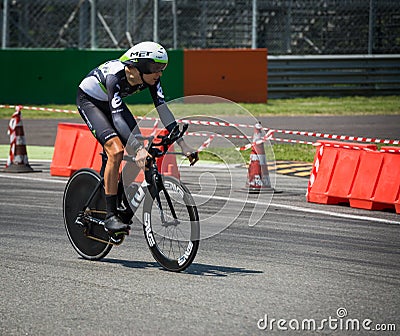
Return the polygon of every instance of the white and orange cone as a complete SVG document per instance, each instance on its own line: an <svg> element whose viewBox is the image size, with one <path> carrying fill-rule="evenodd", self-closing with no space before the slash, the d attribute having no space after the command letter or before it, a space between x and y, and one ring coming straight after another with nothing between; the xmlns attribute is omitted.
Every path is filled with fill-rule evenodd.
<svg viewBox="0 0 400 336"><path fill-rule="evenodd" d="M252 150L250 156L250 164L248 170L248 176L246 186L249 192L273 191L271 185L264 146L264 142L258 140L262 140L262 125L258 123L255 126L253 138L252 143Z"/></svg>
<svg viewBox="0 0 400 336"><path fill-rule="evenodd" d="M8 134L10 137L10 150L6 165L2 172L18 173L29 172L34 171L29 164L28 159L25 140L24 131L22 122L21 111L21 106L17 106L15 111L10 120L8 128Z"/></svg>

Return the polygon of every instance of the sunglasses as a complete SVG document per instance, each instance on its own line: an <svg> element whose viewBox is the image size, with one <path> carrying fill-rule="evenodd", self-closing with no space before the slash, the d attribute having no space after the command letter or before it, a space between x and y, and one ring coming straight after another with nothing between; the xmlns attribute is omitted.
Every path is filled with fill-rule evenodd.
<svg viewBox="0 0 400 336"><path fill-rule="evenodd" d="M150 73L156 73L164 71L167 66L167 64L165 63L150 63L148 67Z"/></svg>

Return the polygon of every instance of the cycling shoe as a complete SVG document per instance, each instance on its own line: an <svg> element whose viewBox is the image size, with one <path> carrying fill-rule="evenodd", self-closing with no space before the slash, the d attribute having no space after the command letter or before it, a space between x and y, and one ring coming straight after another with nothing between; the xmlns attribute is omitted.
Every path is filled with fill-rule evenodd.
<svg viewBox="0 0 400 336"><path fill-rule="evenodd" d="M133 211L129 210L131 209L122 210L118 209L118 216L122 221L125 224L129 225L133 223L132 219L133 215Z"/></svg>
<svg viewBox="0 0 400 336"><path fill-rule="evenodd" d="M108 231L115 232L120 232L129 230L129 225L123 223L121 219L118 216L114 215L108 218L104 221L105 225L105 229Z"/></svg>

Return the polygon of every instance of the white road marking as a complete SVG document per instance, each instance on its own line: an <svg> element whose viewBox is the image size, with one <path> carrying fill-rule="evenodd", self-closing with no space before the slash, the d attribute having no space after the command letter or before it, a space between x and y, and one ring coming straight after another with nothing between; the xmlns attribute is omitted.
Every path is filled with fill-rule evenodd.
<svg viewBox="0 0 400 336"><path fill-rule="evenodd" d="M1 177L6 178L17 179L33 181L45 182L54 183L59 183L66 184L67 182L67 180L50 179L46 178L37 178L32 175L24 175L4 174L0 174L0 179ZM31 174L36 174L34 173L28 173Z"/></svg>
<svg viewBox="0 0 400 336"><path fill-rule="evenodd" d="M322 210L295 206L284 204L272 203L272 201L269 205L277 208L306 213L309 213L347 219L352 219L379 223L400 225L400 221L397 221L380 218L373 217L360 215L355 215ZM59 183L66 184L67 180L62 180L43 178L37 178L31 175L29 176L25 176L9 174L0 174L0 178L22 179L24 180L35 181L53 183ZM234 202L243 203L247 203L257 205L263 205L263 203L258 201L252 200L246 200L230 197L212 196L214 199ZM209 199L211 197L208 195L192 194L196 197Z"/></svg>
<svg viewBox="0 0 400 336"><path fill-rule="evenodd" d="M329 211L314 209L282 204L272 203L272 202L268 205L271 206L283 209L300 212L317 214L341 218L359 220L374 222L378 222L386 224L393 224L400 225L400 221L396 221L379 218L359 215L346 214ZM228 197L212 196L213 199L243 203L245 202L251 204L258 205L262 204L261 202L252 200L247 200L239 199L231 197L229 199ZM210 196L193 194L193 196L201 198L210 198Z"/></svg>

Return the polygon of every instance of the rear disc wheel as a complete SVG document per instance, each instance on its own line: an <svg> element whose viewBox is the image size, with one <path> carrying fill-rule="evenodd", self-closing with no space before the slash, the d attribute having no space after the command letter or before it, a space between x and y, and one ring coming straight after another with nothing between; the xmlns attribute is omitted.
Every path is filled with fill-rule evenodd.
<svg viewBox="0 0 400 336"><path fill-rule="evenodd" d="M79 255L88 260L99 260L105 257L110 251L113 246L109 243L110 238L103 225L95 224L91 224L89 228L75 223L79 214L83 212L88 215L104 221L106 213L104 188L102 184L98 188L87 209L83 209L86 203L93 192L101 181L101 177L96 171L89 169L81 169L74 173L69 180L64 191L63 204L63 211L65 228L69 239L72 245Z"/></svg>

